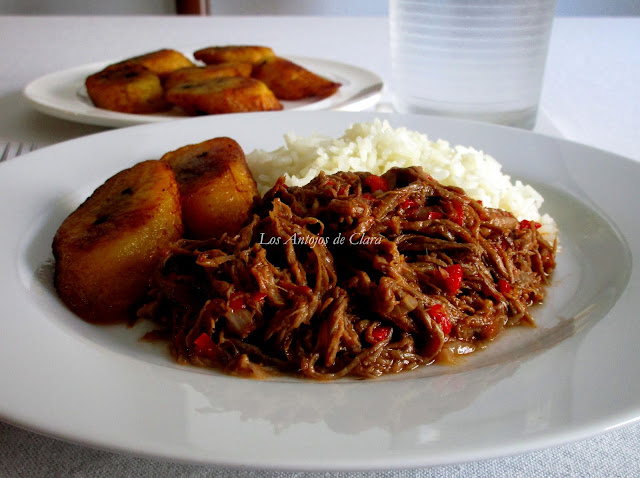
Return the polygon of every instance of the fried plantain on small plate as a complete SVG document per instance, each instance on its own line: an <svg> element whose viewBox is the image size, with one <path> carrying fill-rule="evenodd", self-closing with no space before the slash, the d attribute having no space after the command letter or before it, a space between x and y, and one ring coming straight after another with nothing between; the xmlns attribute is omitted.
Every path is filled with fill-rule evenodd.
<svg viewBox="0 0 640 478"><path fill-rule="evenodd" d="M215 64L229 62L244 62L253 64L262 61L267 58L274 56L274 52L270 47L249 45L229 45L225 46L213 46L201 49L193 53L195 58L207 64Z"/></svg>
<svg viewBox="0 0 640 478"><path fill-rule="evenodd" d="M248 63L223 63L215 65L197 66L182 68L169 73L163 80L163 86L166 90L183 83L191 83L211 78L240 76L245 77L250 77L252 70L252 65Z"/></svg>
<svg viewBox="0 0 640 478"><path fill-rule="evenodd" d="M95 106L109 110L126 113L156 113L169 109L170 105L165 101L164 92L159 76L149 70L141 64L131 63L119 63L107 67L101 71L87 77L85 81L85 86L89 97Z"/></svg>
<svg viewBox="0 0 640 478"><path fill-rule="evenodd" d="M52 246L55 262L54 283L59 296L66 305L81 318L92 323L111 323L133 320L138 305L147 293L149 278L169 243L179 239L182 235L183 229L178 186L172 169L164 161L148 160L137 164L116 174L95 190L91 196L66 218L56 232Z"/></svg>
<svg viewBox="0 0 640 478"><path fill-rule="evenodd" d="M340 88L341 84L316 74L301 66L287 59L279 57L270 57L255 65L253 69L252 77L263 81L274 93L279 100L299 100L304 98L315 97L323 98L332 95Z"/></svg>
<svg viewBox="0 0 640 478"><path fill-rule="evenodd" d="M189 115L198 115L243 112L280 110L284 108L270 89L262 82L253 78L237 77L219 77L191 82L180 83L165 91L165 97L171 103L181 108Z"/></svg>
<svg viewBox="0 0 640 478"><path fill-rule="evenodd" d="M225 233L233 235L246 223L251 214L254 199L258 194L256 183L248 167L243 150L235 140L227 137L219 137L195 144L185 146L164 155L161 160L172 167L179 187L186 236L195 239L205 239L219 237Z"/></svg>
<svg viewBox="0 0 640 478"><path fill-rule="evenodd" d="M156 51L151 52L124 60L125 63L128 62L138 63L144 66L154 73L158 75L162 78L173 71L183 68L195 66L193 62L187 58L184 54L172 49L161 49Z"/></svg>

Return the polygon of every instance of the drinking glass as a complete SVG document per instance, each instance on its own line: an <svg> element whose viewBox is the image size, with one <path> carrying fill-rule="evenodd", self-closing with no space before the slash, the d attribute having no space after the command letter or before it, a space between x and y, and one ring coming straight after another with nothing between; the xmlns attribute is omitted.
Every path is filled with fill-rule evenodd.
<svg viewBox="0 0 640 478"><path fill-rule="evenodd" d="M396 111L461 117L530 129L535 126L551 29L555 11L555 0L390 0L389 9L392 66L392 102Z"/></svg>

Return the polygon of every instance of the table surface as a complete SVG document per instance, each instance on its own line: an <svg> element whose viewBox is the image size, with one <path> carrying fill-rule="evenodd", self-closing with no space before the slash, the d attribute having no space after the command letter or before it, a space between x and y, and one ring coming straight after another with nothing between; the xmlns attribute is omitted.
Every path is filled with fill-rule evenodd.
<svg viewBox="0 0 640 478"><path fill-rule="evenodd" d="M0 56L0 139L29 142L44 146L99 132L105 128L66 121L41 114L28 105L20 93L28 82L48 73L110 58L126 57L164 47L191 49L217 44L267 44L284 56L297 55L325 58L355 65L374 71L389 84L390 67L387 19L383 17L175 17L169 16L147 17L46 17L0 16L0 24L4 43ZM552 34L537 130L640 160L640 18L565 18L556 19ZM512 476L640 476L640 425L634 424L580 442L516 456L449 466L391 472L341 473L296 473L295 476L399 476L403 477ZM234 470L164 462L95 450L45 437L0 422L0 476L71 476L86 477L119 476L254 476L283 477L295 474L274 471ZM386 86L381 102L388 101L389 94Z"/></svg>

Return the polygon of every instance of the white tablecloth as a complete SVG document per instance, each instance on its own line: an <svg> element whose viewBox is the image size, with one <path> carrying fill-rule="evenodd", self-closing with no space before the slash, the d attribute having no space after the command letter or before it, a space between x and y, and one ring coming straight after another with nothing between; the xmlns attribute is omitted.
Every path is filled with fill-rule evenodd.
<svg viewBox="0 0 640 478"><path fill-rule="evenodd" d="M30 81L44 74L91 62L124 57L164 47L192 49L215 44L253 43L270 45L281 54L312 56L350 63L375 71L387 82L391 78L386 18L242 17L4 17L0 17L3 46L0 55L0 139L34 142L42 146L105 130L50 117L33 110L21 96L21 90ZM640 476L640 424L631 424L580 442L506 458L418 470L352 473L292 473L252 470L232 470L165 462L95 450L45 437L0 422L0 476L48 477L53 476L101 477L228 476L250 477L319 476L389 476L412 477L524 476L531 477ZM537 131L563 137L640 160L640 18L560 18L554 24Z"/></svg>

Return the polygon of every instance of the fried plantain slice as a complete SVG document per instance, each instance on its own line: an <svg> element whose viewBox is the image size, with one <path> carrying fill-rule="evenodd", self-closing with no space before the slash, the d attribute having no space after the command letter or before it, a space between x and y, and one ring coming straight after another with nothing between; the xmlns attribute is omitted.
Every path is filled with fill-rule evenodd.
<svg viewBox="0 0 640 478"><path fill-rule="evenodd" d="M213 46L201 49L193 53L195 58L207 64L215 64L229 62L236 62L257 63L269 57L274 56L274 52L270 47L250 45L227 45L225 46Z"/></svg>
<svg viewBox="0 0 640 478"><path fill-rule="evenodd" d="M163 85L166 90L183 83L191 83L204 80L211 78L240 76L245 77L250 77L252 69L252 65L248 63L222 63L222 64L181 68L170 73L163 79Z"/></svg>
<svg viewBox="0 0 640 478"><path fill-rule="evenodd" d="M158 75L162 78L173 71L183 68L195 66L194 63L181 53L172 49L162 49L127 59L123 62L129 62L138 63L144 66L154 73Z"/></svg>
<svg viewBox="0 0 640 478"><path fill-rule="evenodd" d="M171 168L164 161L148 160L137 164L116 174L95 190L93 194L63 221L55 235L52 246L55 262L54 283L59 296L66 305L81 318L92 323L111 323L133 319L137 306L147 292L149 278L168 244L180 238L183 231L178 186Z"/></svg>
<svg viewBox="0 0 640 478"><path fill-rule="evenodd" d="M220 77L190 82L180 83L165 91L165 97L171 103L181 108L189 115L215 114L241 112L280 110L284 108L268 87L260 81L252 78L238 77Z"/></svg>
<svg viewBox="0 0 640 478"><path fill-rule="evenodd" d="M164 97L164 91L159 77L141 64L131 63L121 63L106 67L105 69L86 78L85 84L88 95L95 106L109 110L127 113L154 113L166 110L170 107Z"/></svg>
<svg viewBox="0 0 640 478"><path fill-rule="evenodd" d="M252 77L263 81L274 93L279 100L298 100L310 97L327 97L335 93L340 88L341 84L316 74L289 60L279 57L270 57L255 65L253 69Z"/></svg>
<svg viewBox="0 0 640 478"><path fill-rule="evenodd" d="M178 182L182 206L183 220L188 237L199 239L218 237L225 233L233 235L243 226L250 216L254 199L258 194L256 183L248 167L243 150L237 142L227 137L219 137L196 144L188 145L167 153L160 159L171 166Z"/></svg>

